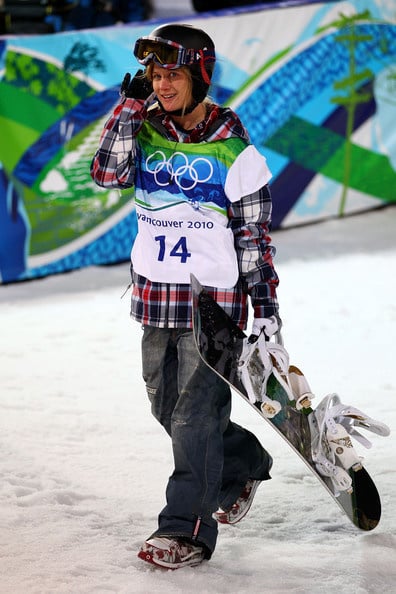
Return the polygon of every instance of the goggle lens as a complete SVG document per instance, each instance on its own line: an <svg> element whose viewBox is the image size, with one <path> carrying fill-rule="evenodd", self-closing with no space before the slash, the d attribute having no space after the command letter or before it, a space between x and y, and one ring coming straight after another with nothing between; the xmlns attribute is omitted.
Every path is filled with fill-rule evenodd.
<svg viewBox="0 0 396 594"><path fill-rule="evenodd" d="M185 48L180 48L159 42L141 39L136 42L134 54L141 63L145 64L153 59L162 65L166 64L173 65L179 64L180 56L180 50Z"/></svg>
<svg viewBox="0 0 396 594"><path fill-rule="evenodd" d="M147 65L150 61L154 61L164 67L173 68L183 65L187 65L192 64L195 60L195 50L187 50L182 46L173 42L141 38L137 40L134 51L134 55L142 65Z"/></svg>

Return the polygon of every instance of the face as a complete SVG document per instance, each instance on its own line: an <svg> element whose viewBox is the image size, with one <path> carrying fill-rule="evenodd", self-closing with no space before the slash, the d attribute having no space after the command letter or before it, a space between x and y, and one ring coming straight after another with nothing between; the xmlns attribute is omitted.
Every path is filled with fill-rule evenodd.
<svg viewBox="0 0 396 594"><path fill-rule="evenodd" d="M155 63L152 72L152 81L153 89L159 100L166 111L172 111L182 109L191 104L192 100L191 87L191 80L188 73L184 68L178 68L173 70L162 68Z"/></svg>

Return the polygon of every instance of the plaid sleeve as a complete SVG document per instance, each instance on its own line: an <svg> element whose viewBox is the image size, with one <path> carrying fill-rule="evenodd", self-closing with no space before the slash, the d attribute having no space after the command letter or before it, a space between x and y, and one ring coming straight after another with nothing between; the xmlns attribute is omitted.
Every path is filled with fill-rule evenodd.
<svg viewBox="0 0 396 594"><path fill-rule="evenodd" d="M255 317L268 317L278 313L278 304L276 292L279 280L272 261L275 254L275 248L271 244L271 238L269 234L269 228L271 220L272 206L271 197L268 185L236 202L230 204L229 209L230 224L234 234L235 244L238 260L240 273L251 299Z"/></svg>
<svg viewBox="0 0 396 594"><path fill-rule="evenodd" d="M130 98L123 98L116 106L113 112L105 124L100 140L98 149L93 158L90 171L93 179L99 186L108 187L127 188L133 185L135 172L134 159L136 147L135 139L147 115L147 111L143 101Z"/></svg>

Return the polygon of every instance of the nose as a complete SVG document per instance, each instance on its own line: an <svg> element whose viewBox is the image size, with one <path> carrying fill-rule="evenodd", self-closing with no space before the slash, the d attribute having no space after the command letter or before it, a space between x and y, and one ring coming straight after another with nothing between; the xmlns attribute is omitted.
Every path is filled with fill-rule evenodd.
<svg viewBox="0 0 396 594"><path fill-rule="evenodd" d="M168 76L164 75L162 75L160 81L160 88L167 88L171 86L170 80Z"/></svg>

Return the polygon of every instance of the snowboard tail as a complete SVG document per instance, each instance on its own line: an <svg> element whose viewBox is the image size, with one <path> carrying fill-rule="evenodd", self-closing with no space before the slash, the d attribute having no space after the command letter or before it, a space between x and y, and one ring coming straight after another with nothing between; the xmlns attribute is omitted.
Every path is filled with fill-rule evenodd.
<svg viewBox="0 0 396 594"><path fill-rule="evenodd" d="M278 411L271 419L263 411L260 399L253 401L241 379L241 359L247 339L246 334L239 328L206 290L200 284L196 278L192 276L193 312L193 321L194 335L199 353L206 364L219 375L263 417L290 446L305 463L309 469L354 525L364 531L372 530L378 525L381 515L381 502L376 486L365 468L360 464L353 467L348 470L351 481L351 489L336 492L330 478L319 473L314 458L312 445L318 430L318 421L314 411L310 406L297 409L296 400L292 399L277 375L273 372L269 375L266 387L266 395L276 406ZM255 369L254 362L249 373L257 379L260 375L260 368ZM292 368L302 375L298 368Z"/></svg>

